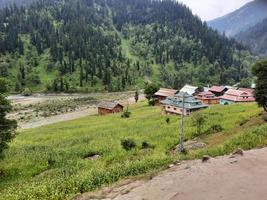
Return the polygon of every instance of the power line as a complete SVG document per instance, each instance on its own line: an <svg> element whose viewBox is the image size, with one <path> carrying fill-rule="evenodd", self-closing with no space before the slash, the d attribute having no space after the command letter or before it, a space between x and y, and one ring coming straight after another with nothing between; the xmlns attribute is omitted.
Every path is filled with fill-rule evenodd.
<svg viewBox="0 0 267 200"><path fill-rule="evenodd" d="M184 138L184 119L185 105L184 100L185 102L185 93L183 93L182 100L182 115L180 123L180 129L181 127L180 134L180 153L183 153L185 149L184 148L184 140L183 142Z"/></svg>

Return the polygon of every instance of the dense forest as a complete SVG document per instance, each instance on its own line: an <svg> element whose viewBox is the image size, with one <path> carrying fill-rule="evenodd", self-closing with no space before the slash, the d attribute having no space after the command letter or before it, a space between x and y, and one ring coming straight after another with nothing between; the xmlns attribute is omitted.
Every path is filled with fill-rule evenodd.
<svg viewBox="0 0 267 200"><path fill-rule="evenodd" d="M18 6L27 6L34 2L35 1L39 1L37 0L0 0L0 8L2 8L12 5L16 4L14 5Z"/></svg>
<svg viewBox="0 0 267 200"><path fill-rule="evenodd" d="M236 36L236 39L242 43L250 48L254 52L261 55L267 55L267 18L260 23L251 28L246 31L242 32Z"/></svg>
<svg viewBox="0 0 267 200"><path fill-rule="evenodd" d="M197 17L192 15L191 10L173 0L156 1L146 0L43 0L36 1L25 0L23 5L12 4L1 9L0 14L0 76L8 78L13 85L13 90L19 92L29 87L33 91L73 92L78 91L119 91L143 86L148 81L153 81L163 86L178 88L187 83L203 85L214 84L234 84L250 77L250 71L249 67L255 59L245 48L234 40L229 39L210 28Z"/></svg>

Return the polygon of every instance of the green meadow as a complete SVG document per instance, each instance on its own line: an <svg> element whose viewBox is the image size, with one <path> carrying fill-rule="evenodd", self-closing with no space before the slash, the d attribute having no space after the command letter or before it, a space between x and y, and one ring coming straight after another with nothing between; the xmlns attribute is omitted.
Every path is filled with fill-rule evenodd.
<svg viewBox="0 0 267 200"><path fill-rule="evenodd" d="M6 152L4 159L0 161L0 199L70 199L77 194L95 190L105 185L111 184L124 178L153 173L166 168L169 164L178 159L192 159L199 158L205 154L216 156L230 153L238 147L246 149L264 146L267 142L267 126L260 117L261 109L255 104L240 104L225 106L217 105L200 112L205 116L207 122L203 128L203 133L199 138L208 144L204 149L191 151L186 155L173 154L173 149L179 142L178 116L162 116L160 107L149 107L145 101L129 107L132 114L129 119L123 119L119 114L107 116L90 116L75 120L23 131L19 133ZM196 130L192 123L192 116L185 118L185 138L189 140L194 138ZM137 145L133 150L127 151L122 148L121 139L133 139ZM204 134L212 125L220 125L224 130L218 133ZM154 148L141 148L144 141L150 144ZM88 157L96 154L101 156L97 159L92 159ZM166 117L170 117L170 124L166 123Z"/></svg>

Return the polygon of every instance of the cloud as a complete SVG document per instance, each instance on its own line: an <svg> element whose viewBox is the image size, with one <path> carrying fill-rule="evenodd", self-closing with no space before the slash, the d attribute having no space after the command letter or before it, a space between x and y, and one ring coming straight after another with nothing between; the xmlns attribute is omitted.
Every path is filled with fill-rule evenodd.
<svg viewBox="0 0 267 200"><path fill-rule="evenodd" d="M222 16L231 12L239 8L248 2L253 1L251 0L203 0L205 1L199 0L178 0L178 1L183 3L189 7L190 7L194 14L197 14L202 20L206 20L206 21Z"/></svg>

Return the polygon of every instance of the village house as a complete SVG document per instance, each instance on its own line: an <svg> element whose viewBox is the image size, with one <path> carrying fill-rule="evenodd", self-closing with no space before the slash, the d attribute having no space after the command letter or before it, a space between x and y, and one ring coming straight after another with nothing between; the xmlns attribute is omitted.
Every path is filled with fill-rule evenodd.
<svg viewBox="0 0 267 200"><path fill-rule="evenodd" d="M237 90L241 91L248 92L252 94L254 94L255 90L256 89L248 88L240 88Z"/></svg>
<svg viewBox="0 0 267 200"><path fill-rule="evenodd" d="M121 104L112 102L101 102L98 106L98 114L101 115L105 115L109 114L122 112L124 107Z"/></svg>
<svg viewBox="0 0 267 200"><path fill-rule="evenodd" d="M255 97L254 97L253 93L246 91L239 90L233 89L229 89L223 96L219 97L220 99L220 104L225 105L236 103L245 102L253 102L255 101Z"/></svg>
<svg viewBox="0 0 267 200"><path fill-rule="evenodd" d="M211 92L217 97L224 95L224 93L228 90L227 87L223 86L213 86L208 90Z"/></svg>
<svg viewBox="0 0 267 200"><path fill-rule="evenodd" d="M218 104L219 102L219 98L215 96L216 95L209 91L206 92L200 92L195 98L199 100L202 100L200 101L204 104Z"/></svg>
<svg viewBox="0 0 267 200"><path fill-rule="evenodd" d="M180 91L181 92L186 93L190 95L194 95L193 96L198 94L200 92L200 88L198 87L193 86L189 85L185 85Z"/></svg>
<svg viewBox="0 0 267 200"><path fill-rule="evenodd" d="M157 91L154 95L155 104L157 105L161 104L159 103L164 100L168 97L174 96L178 91L173 89L161 88L160 87L159 91Z"/></svg>
<svg viewBox="0 0 267 200"><path fill-rule="evenodd" d="M183 92L179 92L179 93L174 95L174 97L169 97L165 100L161 101L161 104L163 104L163 112L167 114L178 114L182 115L183 112L184 114L185 115L189 115L190 113L198 110L207 108L208 106L204 104L199 100L195 99L193 96ZM184 96L184 111L183 108L183 94Z"/></svg>

